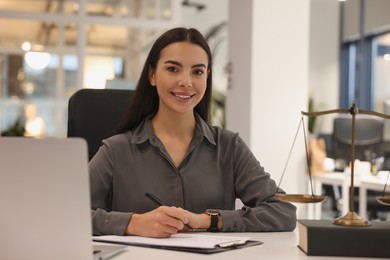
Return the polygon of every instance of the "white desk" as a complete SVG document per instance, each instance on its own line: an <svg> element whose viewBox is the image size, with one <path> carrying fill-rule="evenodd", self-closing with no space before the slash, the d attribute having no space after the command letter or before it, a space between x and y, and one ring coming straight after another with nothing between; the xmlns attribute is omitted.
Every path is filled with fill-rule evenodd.
<svg viewBox="0 0 390 260"><path fill-rule="evenodd" d="M181 260L215 259L232 260L244 259L249 260L269 259L276 260L303 260L307 259L320 260L351 260L351 258L345 257L320 257L308 256L297 247L298 241L298 232L297 230L293 232L258 233L217 233L220 235L249 236L256 240L260 240L264 242L264 244L256 246L208 255L204 255L200 254L167 250L131 246L124 252L112 258L112 260L122 260L145 259L149 259L153 260L158 259ZM358 258L364 260L375 260L378 258Z"/></svg>
<svg viewBox="0 0 390 260"><path fill-rule="evenodd" d="M321 195L322 189L323 184L333 185L337 185L341 186L341 197L343 200L341 213L343 216L349 212L349 207L350 189L349 189L351 182L351 175L340 172L332 172L330 173L326 173L322 175L316 175L312 176L313 188L315 195ZM308 219L321 219L321 203L316 203L314 204L309 204L308 211ZM354 186L359 188L360 182L360 177L356 175L354 177Z"/></svg>
<svg viewBox="0 0 390 260"><path fill-rule="evenodd" d="M370 190L379 191L383 191L387 175L383 177L385 178L381 178L377 176L367 176L360 179L359 196L359 215L363 218L367 219L367 191ZM390 179L387 183L388 187L390 186ZM386 191L390 191L390 187L389 189L386 189Z"/></svg>
<svg viewBox="0 0 390 260"><path fill-rule="evenodd" d="M342 206L342 210L341 214L342 216L346 215L349 211L349 203L350 193L349 189L351 180L349 174L339 172L335 173L326 173L322 175L318 175L312 176L314 194L319 195L321 194L323 184L333 185L337 185L341 186L341 196L343 200ZM387 175L381 178L377 176L363 175L355 175L354 182L354 186L359 188L359 209L353 209L358 213L361 218L367 219L367 190L383 191L383 190ZM321 219L321 203L316 203L314 204L309 204L308 211L308 219ZM390 179L387 184L390 187Z"/></svg>

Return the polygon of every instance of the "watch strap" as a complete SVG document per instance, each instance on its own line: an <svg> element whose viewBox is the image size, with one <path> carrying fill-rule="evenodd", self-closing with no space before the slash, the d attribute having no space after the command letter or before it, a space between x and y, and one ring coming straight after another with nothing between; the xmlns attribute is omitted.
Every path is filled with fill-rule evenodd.
<svg viewBox="0 0 390 260"><path fill-rule="evenodd" d="M216 211L206 211L206 215L207 213L210 217L210 227L206 230L210 232L215 232L219 231L218 226L218 224L220 213Z"/></svg>

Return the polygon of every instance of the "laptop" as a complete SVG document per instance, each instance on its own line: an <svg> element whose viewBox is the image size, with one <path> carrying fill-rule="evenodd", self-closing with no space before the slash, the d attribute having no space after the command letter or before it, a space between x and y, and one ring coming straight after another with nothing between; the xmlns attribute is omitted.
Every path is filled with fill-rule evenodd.
<svg viewBox="0 0 390 260"><path fill-rule="evenodd" d="M37 259L42 260L75 259L89 260L96 259L106 259L124 250L125 246L107 245L96 245L92 243L89 182L87 144L82 138L49 138L39 139L16 137L0 137L0 203L1 207L0 226L0 259Z"/></svg>

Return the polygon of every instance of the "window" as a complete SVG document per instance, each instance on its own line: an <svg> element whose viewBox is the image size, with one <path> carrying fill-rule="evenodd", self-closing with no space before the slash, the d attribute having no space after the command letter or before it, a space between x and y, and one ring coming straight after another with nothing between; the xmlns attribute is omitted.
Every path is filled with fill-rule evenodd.
<svg viewBox="0 0 390 260"><path fill-rule="evenodd" d="M70 96L79 89L86 87L97 88L110 87L129 88L134 87L146 55L156 36L166 29L178 25L179 0L134 0L112 1L82 0L1 0L0 8L0 130L3 135L19 135L25 130L24 134L31 136L46 136L57 137L66 136L67 124L67 103Z"/></svg>
<svg viewBox="0 0 390 260"><path fill-rule="evenodd" d="M386 100L390 100L390 32L379 35L373 39L373 60L372 64L373 68L373 89L374 93L373 97L374 103L373 105L376 111L384 112L384 104Z"/></svg>
<svg viewBox="0 0 390 260"><path fill-rule="evenodd" d="M349 107L355 101L360 108L372 110L379 112L384 112L384 104L385 100L390 99L390 32L381 34L368 36L363 39L363 43L358 41L353 41L344 43L342 48L341 73L341 81L340 102L341 107ZM362 47L363 51L359 52Z"/></svg>

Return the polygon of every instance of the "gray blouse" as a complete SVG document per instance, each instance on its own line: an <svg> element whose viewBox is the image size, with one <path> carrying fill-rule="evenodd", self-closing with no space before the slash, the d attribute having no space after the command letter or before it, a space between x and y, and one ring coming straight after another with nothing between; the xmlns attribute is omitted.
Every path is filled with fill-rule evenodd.
<svg viewBox="0 0 390 260"><path fill-rule="evenodd" d="M154 132L150 116L134 130L105 139L101 147L89 163L91 192L93 231L94 235L104 235L108 234L123 235L133 213L144 213L155 209L156 205L145 196L145 192L150 192L158 197L167 205L181 207L195 213L202 213L209 209L217 209L221 214L224 232L287 231L294 230L296 223L296 207L289 203L279 201L274 195L277 190L276 184L264 170L247 146L237 133L206 124L200 117L196 114L196 127L193 139L184 158L179 167L175 166L166 150ZM236 198L240 198L244 205L241 209L235 209Z"/></svg>

